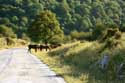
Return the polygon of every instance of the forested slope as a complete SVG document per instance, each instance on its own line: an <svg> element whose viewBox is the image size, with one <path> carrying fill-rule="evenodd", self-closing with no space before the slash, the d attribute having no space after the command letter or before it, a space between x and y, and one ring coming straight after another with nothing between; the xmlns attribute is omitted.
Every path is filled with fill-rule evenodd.
<svg viewBox="0 0 125 83"><path fill-rule="evenodd" d="M22 37L22 33L24 35L25 31L26 33L27 28L29 25L34 19L37 14L42 11L48 9L46 10L50 10L55 13L56 13L57 16L62 28L64 29L65 34L69 34L72 30L85 31L92 31L95 26L96 28L96 24L100 24L100 23L108 26L112 25L116 25L122 30L124 30L125 24L125 1L123 0L0 0L0 24L3 25L3 24L7 26L12 28L14 32L19 36L17 37Z"/></svg>

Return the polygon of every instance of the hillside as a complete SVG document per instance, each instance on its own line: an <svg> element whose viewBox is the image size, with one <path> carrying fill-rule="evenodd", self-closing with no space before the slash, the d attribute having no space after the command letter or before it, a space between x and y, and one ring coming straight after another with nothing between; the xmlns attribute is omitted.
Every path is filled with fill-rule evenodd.
<svg viewBox="0 0 125 83"><path fill-rule="evenodd" d="M59 74L56 76L61 76L69 83L120 83L117 77L118 74L117 71L120 64L125 63L125 0L0 0L0 48L4 48L24 46L28 46L30 52L34 53L37 57L50 67L53 70ZM101 68L102 64L95 64L100 61L105 54L110 59L107 63L105 68ZM35 49L38 52L34 52ZM46 50L49 49L49 51Z"/></svg>
<svg viewBox="0 0 125 83"><path fill-rule="evenodd" d="M103 44L101 44L96 41L92 42L82 42L84 43L77 42L64 45L63 46L53 50L50 52L40 52L34 53L37 57L41 59L41 61L42 61L50 66L50 68L58 73L58 75L64 77L64 78L67 82L68 83L124 83L125 81L124 79L117 79L116 74L117 76L117 72L115 68L119 67L117 66L119 65L115 65L122 61L123 62L125 62L125 46L122 45L122 46L113 49L106 49L101 53L98 52L103 48ZM108 68L106 72L101 70L99 65L97 65L97 63L100 59L101 60L105 53L108 53L110 58L110 62L108 64ZM125 41L125 40L123 41L124 43Z"/></svg>
<svg viewBox="0 0 125 83"><path fill-rule="evenodd" d="M62 28L64 29L65 34L69 34L72 30L85 31L92 31L95 26L96 28L96 24L102 23L108 26L113 25L117 25L122 30L124 30L125 24L125 1L121 0L0 0L0 23L12 28L13 30L18 36L20 38L23 36L30 24L39 13L40 12L44 10L50 10L55 13L56 13L57 16Z"/></svg>

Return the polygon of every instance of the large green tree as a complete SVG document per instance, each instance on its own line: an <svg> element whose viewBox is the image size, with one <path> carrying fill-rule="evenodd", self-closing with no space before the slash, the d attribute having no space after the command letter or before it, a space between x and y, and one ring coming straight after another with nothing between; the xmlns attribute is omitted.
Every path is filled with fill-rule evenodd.
<svg viewBox="0 0 125 83"><path fill-rule="evenodd" d="M38 15L37 16L33 23L31 25L28 29L29 36L31 39L32 40L35 42L41 42L41 41L46 44L52 42L54 40L58 39L62 39L63 37L63 32L60 27L60 25L57 19L55 14L48 10L44 10L46 11L43 11Z"/></svg>

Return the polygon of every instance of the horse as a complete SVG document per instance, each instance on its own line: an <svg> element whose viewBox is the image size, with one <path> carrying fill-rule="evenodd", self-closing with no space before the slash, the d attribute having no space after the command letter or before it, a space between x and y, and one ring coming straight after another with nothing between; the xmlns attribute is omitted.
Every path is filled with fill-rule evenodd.
<svg viewBox="0 0 125 83"><path fill-rule="evenodd" d="M51 49L49 45L40 45L39 48L41 52L44 48L47 52L48 49L50 52Z"/></svg>
<svg viewBox="0 0 125 83"><path fill-rule="evenodd" d="M61 44L54 44L50 45L51 48L54 49L61 46Z"/></svg>
<svg viewBox="0 0 125 83"><path fill-rule="evenodd" d="M28 51L31 51L31 49L34 49L36 53L39 46L37 45L30 45L32 44L28 45Z"/></svg>

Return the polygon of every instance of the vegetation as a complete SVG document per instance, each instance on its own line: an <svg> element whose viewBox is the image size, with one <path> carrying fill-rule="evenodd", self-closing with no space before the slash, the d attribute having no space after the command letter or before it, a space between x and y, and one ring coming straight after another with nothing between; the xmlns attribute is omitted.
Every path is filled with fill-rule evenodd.
<svg viewBox="0 0 125 83"><path fill-rule="evenodd" d="M8 41L6 38L0 37L0 49L12 48L17 47L19 48L20 47L27 45L27 42L25 40L14 38L8 38Z"/></svg>
<svg viewBox="0 0 125 83"><path fill-rule="evenodd" d="M60 38L60 40L63 39L63 32L60 27L60 25L56 18L55 14L50 11L46 10L46 11L39 13L41 14L37 16L36 20L32 23L31 27L28 28L28 32L31 39L36 42L42 41L44 44L48 44L49 43L53 41L51 40L57 41L59 41ZM58 37L58 40L57 39Z"/></svg>
<svg viewBox="0 0 125 83"><path fill-rule="evenodd" d="M73 31L71 31L70 36L71 36L71 40L75 40L73 39L80 40L92 40L92 32L81 32L83 31L79 32L75 30Z"/></svg>
<svg viewBox="0 0 125 83"><path fill-rule="evenodd" d="M117 78L116 74L117 70L117 66L118 66L123 62L125 62L125 51L124 53L125 47L125 9L125 0L0 0L0 47L17 46L19 44L23 45L28 43L24 41L36 42L40 44L44 43L45 44L58 44L63 45L59 48L55 49L49 52L39 52L35 53L40 59L46 63L55 71L60 75L63 76L68 83L112 83L116 82ZM95 65L96 62L102 58L105 54L109 54L110 60L107 67L107 71L102 72L98 65Z"/></svg>
<svg viewBox="0 0 125 83"><path fill-rule="evenodd" d="M3 24L12 28L12 30L16 33L19 38L22 38L22 36L25 32L26 34L27 29L32 22L33 22L37 15L39 15L40 12L46 10L50 10L54 13L55 13L60 24L64 29L63 29L65 34L70 34L72 30L82 31L86 32L91 31L96 28L96 24L101 23L108 26L112 25L116 25L121 29L119 30L125 31L125 7L125 1L121 0L81 0L41 0L4 0L0 0L0 24Z"/></svg>
<svg viewBox="0 0 125 83"><path fill-rule="evenodd" d="M113 83L117 82L118 83L122 83L122 80L117 80L116 76L116 72L115 68L119 65L118 64L125 61L125 51L124 53L125 47L123 46L119 46L113 50L108 48L100 54L99 52L102 48L104 44L101 44L95 41L96 42L87 42L81 43L79 42L67 44L63 45L63 46L53 50L53 51L47 53L45 52L39 52L35 53L37 57L38 57L44 62L48 64L52 70L56 71L58 75L62 76L67 82L68 83ZM107 72L103 72L98 65L95 65L97 61L102 59L102 58L105 53L108 53L110 58L110 62L109 63Z"/></svg>
<svg viewBox="0 0 125 83"><path fill-rule="evenodd" d="M4 25L0 25L0 36L3 37L7 37L16 38L16 34L11 30L13 29Z"/></svg>

